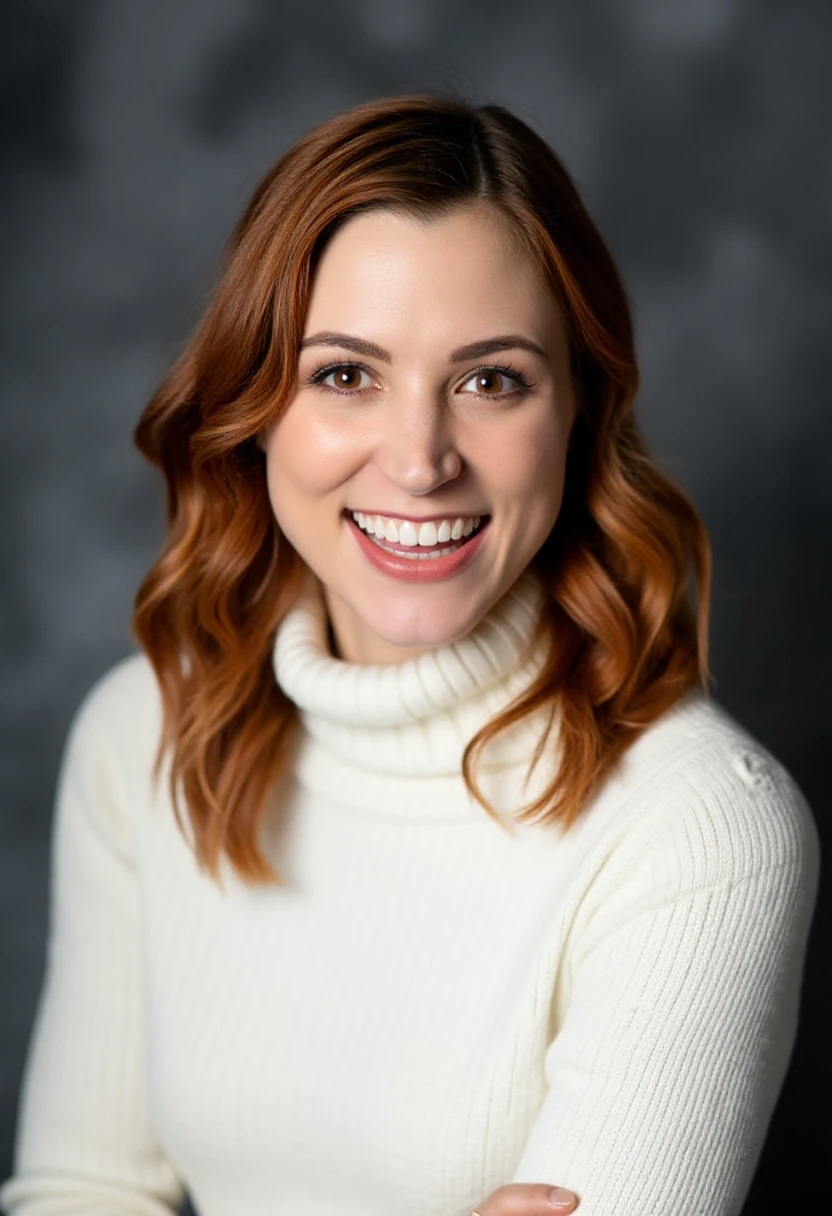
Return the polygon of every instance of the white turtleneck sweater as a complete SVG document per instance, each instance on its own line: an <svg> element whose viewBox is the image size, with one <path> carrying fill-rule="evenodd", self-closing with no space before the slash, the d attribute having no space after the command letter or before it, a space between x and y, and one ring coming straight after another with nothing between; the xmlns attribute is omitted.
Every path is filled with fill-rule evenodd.
<svg viewBox="0 0 832 1216"><path fill-rule="evenodd" d="M187 1189L200 1216L459 1216L508 1181L549 1182L581 1195L581 1216L725 1216L740 1213L794 1041L804 949L817 886L816 831L799 791L779 764L715 704L692 694L640 738L570 832L543 825L503 829L469 798L460 776L461 752L470 735L528 684L542 657L528 647L539 608L539 588L527 574L468 638L399 665L363 668L330 657L320 595L308 588L277 631L275 676L300 709L302 726L291 767L268 808L262 847L285 881L283 887L249 888L224 866L224 891L200 873L174 819L165 786L150 783L161 717L154 676L141 655L120 664L95 687L78 713L67 747L56 810L47 970L26 1069L13 1176L0 1197L12 1216L170 1216ZM523 790L540 720L513 730L488 752L483 784L506 824L557 764L557 730L540 770Z"/></svg>

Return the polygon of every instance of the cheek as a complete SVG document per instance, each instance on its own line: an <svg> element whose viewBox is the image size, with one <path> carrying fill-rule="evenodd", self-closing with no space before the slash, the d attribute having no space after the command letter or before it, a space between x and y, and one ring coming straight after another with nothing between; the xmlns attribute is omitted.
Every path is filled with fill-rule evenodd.
<svg viewBox="0 0 832 1216"><path fill-rule="evenodd" d="M543 413L518 420L511 433L500 436L491 453L494 489L507 499L523 505L524 511L552 522L551 516L558 508L562 497L569 433L568 422L548 409Z"/></svg>
<svg viewBox="0 0 832 1216"><path fill-rule="evenodd" d="M346 481L361 463L361 445L355 433L321 419L314 411L299 408L302 402L295 401L268 434L265 445L268 488L271 502L280 523L280 513L313 509L317 503L322 503Z"/></svg>

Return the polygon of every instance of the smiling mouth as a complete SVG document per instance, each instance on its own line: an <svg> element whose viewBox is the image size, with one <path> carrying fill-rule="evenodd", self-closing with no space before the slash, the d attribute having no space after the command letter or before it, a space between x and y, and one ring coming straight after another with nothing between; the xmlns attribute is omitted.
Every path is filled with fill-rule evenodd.
<svg viewBox="0 0 832 1216"><path fill-rule="evenodd" d="M482 515L441 519L437 521L413 521L354 511L344 511L345 516L378 548L392 555L416 561L427 561L449 556L457 552L480 532L490 520L490 516Z"/></svg>

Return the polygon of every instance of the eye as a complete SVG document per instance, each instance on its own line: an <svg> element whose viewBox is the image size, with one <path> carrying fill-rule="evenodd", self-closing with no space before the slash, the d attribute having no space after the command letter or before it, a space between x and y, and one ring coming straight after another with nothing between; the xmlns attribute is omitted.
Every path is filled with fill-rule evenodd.
<svg viewBox="0 0 832 1216"><path fill-rule="evenodd" d="M344 362L336 364L330 364L316 370L309 378L308 383L322 386L324 389L344 395L351 395L374 385L374 381L367 369L356 363Z"/></svg>
<svg viewBox="0 0 832 1216"><path fill-rule="evenodd" d="M518 392L524 392L533 387L519 371L501 367L485 367L479 369L466 380L462 387L462 391L485 397L506 397ZM467 387L473 384L473 388Z"/></svg>

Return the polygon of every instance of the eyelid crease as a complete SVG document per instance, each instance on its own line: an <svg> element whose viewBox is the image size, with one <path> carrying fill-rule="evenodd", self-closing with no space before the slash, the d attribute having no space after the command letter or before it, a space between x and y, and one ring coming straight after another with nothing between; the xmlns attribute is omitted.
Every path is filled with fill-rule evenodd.
<svg viewBox="0 0 832 1216"><path fill-rule="evenodd" d="M311 372L309 378L310 380L317 376L324 374L328 374L344 367L353 367L365 371L371 375L370 369L363 364L355 360L345 359L336 361L320 365Z"/></svg>

